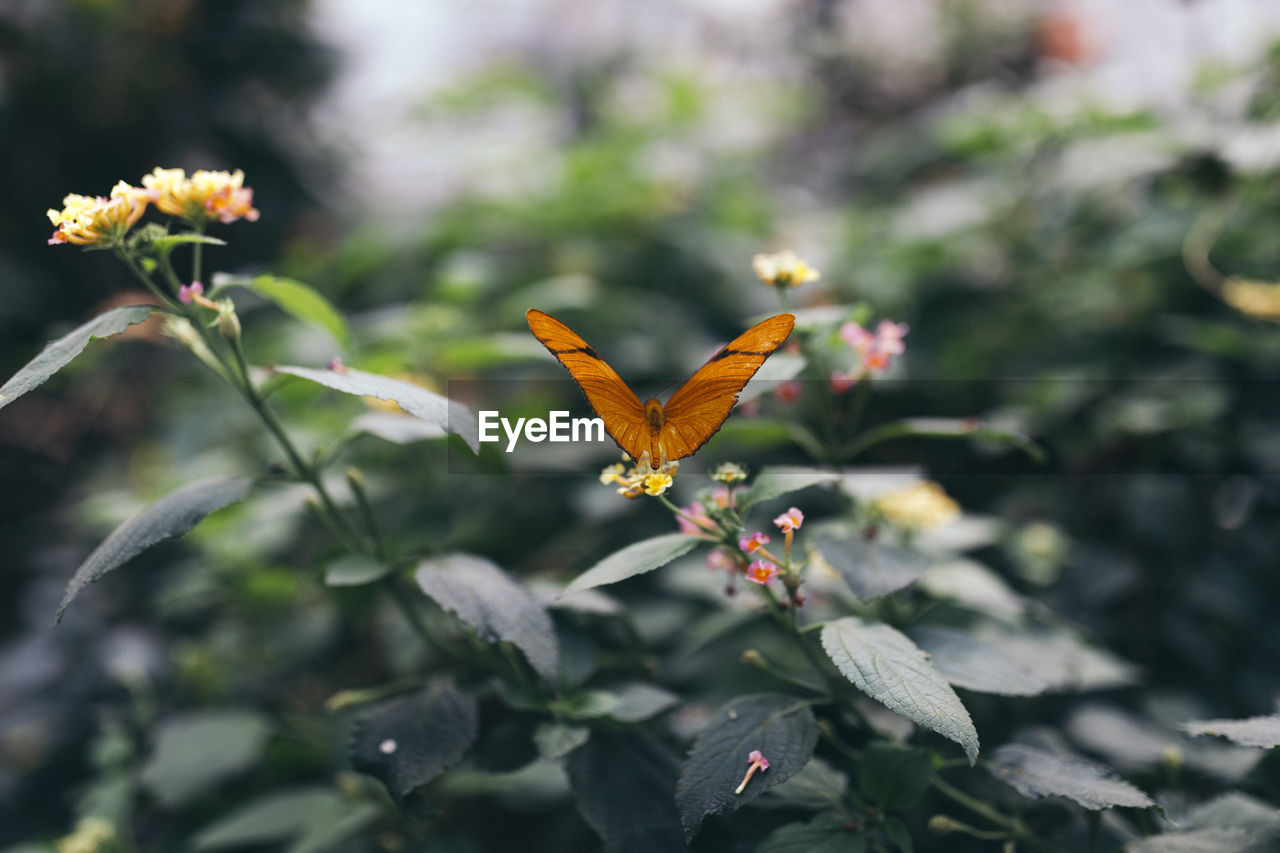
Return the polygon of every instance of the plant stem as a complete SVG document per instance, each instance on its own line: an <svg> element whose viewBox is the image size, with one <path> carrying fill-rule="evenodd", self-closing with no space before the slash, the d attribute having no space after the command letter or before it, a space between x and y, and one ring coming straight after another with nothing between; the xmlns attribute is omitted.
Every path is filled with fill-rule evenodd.
<svg viewBox="0 0 1280 853"><path fill-rule="evenodd" d="M931 785L946 797L978 814L990 822L1005 829L1028 847L1043 853L1056 853L1056 848L1044 842L1030 832L1020 819L1004 815L988 804L967 794L939 777L935 775L932 780Z"/></svg>

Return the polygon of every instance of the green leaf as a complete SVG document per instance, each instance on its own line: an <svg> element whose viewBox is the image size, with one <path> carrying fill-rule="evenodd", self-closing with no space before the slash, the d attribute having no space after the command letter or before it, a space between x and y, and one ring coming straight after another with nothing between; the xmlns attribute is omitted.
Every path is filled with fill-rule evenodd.
<svg viewBox="0 0 1280 853"><path fill-rule="evenodd" d="M193 232L183 232L175 234L167 234L155 237L150 240L150 246L162 253L171 251L179 245L192 244L201 244L221 246L228 245L221 239Z"/></svg>
<svg viewBox="0 0 1280 853"><path fill-rule="evenodd" d="M300 788L262 796L235 810L201 830L191 841L192 850L202 851L251 845L262 847L290 839L299 839L289 849L289 853L323 850L365 826L378 816L378 808L370 803L353 803L334 791L322 788Z"/></svg>
<svg viewBox="0 0 1280 853"><path fill-rule="evenodd" d="M370 411L362 414L352 421L349 428L354 432L363 432L394 444L405 444L444 437L447 433L442 427L410 415Z"/></svg>
<svg viewBox="0 0 1280 853"><path fill-rule="evenodd" d="M1268 715L1235 720L1227 719L1219 719L1196 721L1185 723L1182 727L1189 735L1220 735L1235 743L1243 746L1268 748L1280 746L1280 715Z"/></svg>
<svg viewBox="0 0 1280 853"><path fill-rule="evenodd" d="M566 709L567 714L580 718L594 718L607 717L625 723L641 722L668 710L679 702L679 697L663 688L641 682L637 682L611 690L586 691L578 704Z"/></svg>
<svg viewBox="0 0 1280 853"><path fill-rule="evenodd" d="M535 731L533 739L541 756L546 759L560 759L585 743L591 735L591 729L587 727L547 722L539 725Z"/></svg>
<svg viewBox="0 0 1280 853"><path fill-rule="evenodd" d="M476 740L478 724L478 709L475 697L441 681L415 694L386 701L361 713L354 722L348 747L348 755L354 768L379 778L399 801L415 790L461 760Z"/></svg>
<svg viewBox="0 0 1280 853"><path fill-rule="evenodd" d="M681 773L676 793L676 802L687 839L694 837L706 816L736 810L772 787L794 776L808 763L816 744L818 728L808 703L785 694L761 693L735 698L721 707L697 739ZM741 795L735 793L750 765L749 753L759 750L771 766L765 771L756 771Z"/></svg>
<svg viewBox="0 0 1280 853"><path fill-rule="evenodd" d="M1013 743L999 747L985 765L992 775L1013 787L1029 800L1051 795L1069 798L1087 809L1098 810L1114 806L1145 808L1156 805L1144 792L1119 778L1109 769L1077 757L1057 755L1029 745Z"/></svg>
<svg viewBox="0 0 1280 853"><path fill-rule="evenodd" d="M933 765L929 754L922 750L880 742L868 745L864 752L862 761L859 765L859 782L863 792L883 808L910 808L918 803L930 786L933 776Z"/></svg>
<svg viewBox="0 0 1280 853"><path fill-rule="evenodd" d="M846 826L846 821L835 815L821 815L806 823L794 823L783 826L771 833L756 849L756 853L863 853L867 848L866 836L860 831L853 831Z"/></svg>
<svg viewBox="0 0 1280 853"><path fill-rule="evenodd" d="M243 499L251 486L250 480L218 477L196 482L168 495L118 526L88 557L71 579L55 616L55 624L60 621L65 610L84 588L158 542L184 534L195 527L210 513Z"/></svg>
<svg viewBox="0 0 1280 853"><path fill-rule="evenodd" d="M857 617L847 617L827 624L821 631L822 646L841 673L863 692L895 712L958 743L963 747L971 765L975 762L979 747L978 736L968 712L949 684L928 662L925 654L909 638L888 625L867 622Z"/></svg>
<svg viewBox="0 0 1280 853"><path fill-rule="evenodd" d="M325 585L330 586L356 586L368 584L378 580L387 575L391 570L391 566L367 555L347 554L336 559L327 566L325 572Z"/></svg>
<svg viewBox="0 0 1280 853"><path fill-rule="evenodd" d="M147 320L153 311L153 306L116 306L47 345L35 358L21 369L0 388L0 409L42 384L82 352L91 341L110 337L122 332L130 326Z"/></svg>
<svg viewBox="0 0 1280 853"><path fill-rule="evenodd" d="M889 839L901 853L913 853L914 847L909 831L901 821L893 817L889 817L884 824L885 832Z"/></svg>
<svg viewBox="0 0 1280 853"><path fill-rule="evenodd" d="M605 842L605 850L611 853L646 853L684 850L685 845L679 818L673 800L678 768L675 757L656 739L639 733L596 730L584 745L568 756L567 769L577 808L587 822Z"/></svg>
<svg viewBox="0 0 1280 853"><path fill-rule="evenodd" d="M160 725L151 754L141 769L140 782L162 803L173 806L255 765L259 760L271 730L268 720L260 713L244 710L223 710L187 714L171 718Z"/></svg>
<svg viewBox="0 0 1280 853"><path fill-rule="evenodd" d="M565 595L575 592L617 582L655 569L690 551L703 540L680 533L662 535L634 543L608 556L573 580L564 591Z"/></svg>
<svg viewBox="0 0 1280 853"><path fill-rule="evenodd" d="M814 544L824 560L839 573L859 600L866 602L890 594L915 582L929 565L927 557L917 551L867 539L857 533L845 537L823 536L815 539Z"/></svg>
<svg viewBox="0 0 1280 853"><path fill-rule="evenodd" d="M1043 464L1046 460L1045 451L1030 438L1016 431L973 418L909 418L877 426L858 437L851 454L860 453L880 442L901 438L968 438L1012 446L1021 451L1034 461Z"/></svg>
<svg viewBox="0 0 1280 853"><path fill-rule="evenodd" d="M810 811L841 806L848 786L847 776L816 755L797 775L771 789L768 794L771 800L791 807L802 808Z"/></svg>
<svg viewBox="0 0 1280 853"><path fill-rule="evenodd" d="M1179 819L1176 830L1134 841L1124 847L1126 853L1252 853L1276 850L1276 843L1280 838L1280 817L1272 805L1239 792L1227 792L1208 802L1190 809Z"/></svg>
<svg viewBox="0 0 1280 853"><path fill-rule="evenodd" d="M229 277L225 279L215 279L215 285L220 286L227 284L243 286L271 301L296 319L317 325L329 332L338 343L345 348L350 342L349 332L342 317L329 301L311 286L292 279L263 274L250 279Z"/></svg>
<svg viewBox="0 0 1280 853"><path fill-rule="evenodd" d="M338 370L326 370L289 366L276 366L274 371L306 379L347 394L394 401L407 412L439 427L447 432L459 435L474 452L478 452L479 440L476 415L465 406L444 396L411 383L349 368Z"/></svg>
<svg viewBox="0 0 1280 853"><path fill-rule="evenodd" d="M1050 684L1030 666L998 647L964 631L936 626L923 626L910 631L913 641L929 654L931 663L951 684L975 691L1001 695L1022 696L1036 695L1048 689Z"/></svg>
<svg viewBox="0 0 1280 853"><path fill-rule="evenodd" d="M507 641L519 648L534 670L549 684L556 684L559 661L558 643L550 616L533 595L494 564L482 558L464 554L453 554L421 561L414 576L421 590L444 609L454 613L488 642Z"/></svg>
<svg viewBox="0 0 1280 853"><path fill-rule="evenodd" d="M812 486L827 483L839 481L837 474L819 469L787 466L775 466L762 469L748 488L737 496L737 504L739 511L744 517L755 504Z"/></svg>

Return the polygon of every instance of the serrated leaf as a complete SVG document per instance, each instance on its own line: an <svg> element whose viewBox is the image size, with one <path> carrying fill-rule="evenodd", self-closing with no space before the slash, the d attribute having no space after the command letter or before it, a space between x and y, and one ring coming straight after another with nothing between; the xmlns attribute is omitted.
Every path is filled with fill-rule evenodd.
<svg viewBox="0 0 1280 853"><path fill-rule="evenodd" d="M307 850L317 851L326 848L317 844L331 845L361 828L378 816L378 808L371 803L352 803L334 791L322 788L307 788L271 794L261 797L217 820L199 832L191 841L192 849L199 851L254 845L262 847L290 839L299 839L289 849L289 853L303 853Z"/></svg>
<svg viewBox="0 0 1280 853"><path fill-rule="evenodd" d="M681 772L676 794L676 803L687 838L694 837L705 816L734 811L802 770L809 760L816 744L818 728L809 704L786 694L762 693L735 698L721 707L697 739ZM756 772L741 794L734 794L750 765L749 753L759 750L770 763L768 770Z"/></svg>
<svg viewBox="0 0 1280 853"><path fill-rule="evenodd" d="M1182 728L1190 735L1219 735L1241 746L1269 748L1280 745L1280 715L1267 715L1241 719L1217 719L1187 722Z"/></svg>
<svg viewBox="0 0 1280 853"><path fill-rule="evenodd" d="M827 564L837 571L859 600L866 602L890 594L915 582L928 566L928 558L916 551L868 539L856 534L846 537L823 536L813 543Z"/></svg>
<svg viewBox="0 0 1280 853"><path fill-rule="evenodd" d="M1033 799L1051 795L1069 798L1087 809L1096 810L1117 806L1145 808L1155 804L1143 791L1119 778L1109 769L1077 757L1064 757L1030 746L1014 743L999 747L986 765L990 773L1013 787L1026 798Z"/></svg>
<svg viewBox="0 0 1280 853"><path fill-rule="evenodd" d="M291 366L276 366L275 372L304 378L340 392L358 396L371 396L378 399L394 401L408 413L429 422L450 433L459 435L473 452L478 452L479 440L476 416L466 406L434 392L411 383L350 368L328 370Z"/></svg>
<svg viewBox="0 0 1280 853"><path fill-rule="evenodd" d="M952 684L975 691L1002 695L1023 696L1036 695L1048 689L1049 683L1021 661L994 645L964 631L936 626L925 626L911 630L911 638L930 655L930 664Z"/></svg>
<svg viewBox="0 0 1280 853"><path fill-rule="evenodd" d="M55 616L55 624L60 621L66 608L86 586L161 541L184 534L195 527L210 513L243 499L251 486L250 480L219 477L196 482L168 495L122 523L95 549L77 570L70 581Z"/></svg>
<svg viewBox="0 0 1280 853"><path fill-rule="evenodd" d="M841 806L844 794L848 786L848 779L846 775L815 755L802 770L790 779L777 785L768 792L768 799L790 807L802 808L810 811L825 808Z"/></svg>
<svg viewBox="0 0 1280 853"><path fill-rule="evenodd" d="M558 723L542 723L536 728L533 739L539 753L545 759L560 759L586 742L591 735L591 729L585 726L577 726Z"/></svg>
<svg viewBox="0 0 1280 853"><path fill-rule="evenodd" d="M1124 849L1128 853L1269 853L1276 849L1276 843L1280 838L1280 817L1273 806L1239 792L1230 792L1189 810L1179 822L1177 829L1127 844Z"/></svg>
<svg viewBox="0 0 1280 853"><path fill-rule="evenodd" d="M775 466L762 469L749 486L738 495L736 501L740 514L745 515L757 503L768 500L815 485L839 481L840 477L835 473L814 468L785 466Z"/></svg>
<svg viewBox="0 0 1280 853"><path fill-rule="evenodd" d="M564 595L620 581L655 569L690 551L703 540L680 533L662 535L634 543L610 555L576 578L566 587Z"/></svg>
<svg viewBox="0 0 1280 853"><path fill-rule="evenodd" d="M453 554L421 561L414 577L424 593L472 627L488 642L507 641L519 648L534 670L549 684L556 683L559 659L558 643L550 616L533 595L494 564L482 558L464 554Z"/></svg>
<svg viewBox="0 0 1280 853"><path fill-rule="evenodd" d="M240 284L271 301L298 320L315 324L326 330L344 347L349 346L350 334L342 317L329 301L311 286L292 279L270 275L260 275L248 280L234 279L230 283Z"/></svg>
<svg viewBox="0 0 1280 853"><path fill-rule="evenodd" d="M255 765L261 756L271 730L267 719L261 714L245 710L223 710L188 714L168 719L159 726L151 753L141 770L140 781L160 802L173 806Z"/></svg>
<svg viewBox="0 0 1280 853"><path fill-rule="evenodd" d="M356 586L368 584L378 580L387 575L391 570L391 566L370 556L361 554L346 554L334 560L326 566L324 583L328 586Z"/></svg>
<svg viewBox="0 0 1280 853"><path fill-rule="evenodd" d="M82 352L91 341L110 337L122 332L130 326L144 321L149 318L153 310L152 306L120 306L107 311L59 338L48 343L40 353L0 387L0 409L43 383Z"/></svg>
<svg viewBox="0 0 1280 853"><path fill-rule="evenodd" d="M867 622L857 617L846 617L826 625L821 632L822 646L841 673L867 695L904 717L961 744L971 765L975 762L979 747L978 736L968 712L945 678L929 664L924 653L907 636L887 625Z"/></svg>
<svg viewBox="0 0 1280 853"><path fill-rule="evenodd" d="M846 826L847 821L835 815L821 815L805 823L793 823L781 827L766 837L756 849L756 853L863 853L867 848L866 836L860 831L853 831Z"/></svg>
<svg viewBox="0 0 1280 853"><path fill-rule="evenodd" d="M587 822L605 842L605 850L611 853L643 853L684 850L685 842L673 798L678 767L674 756L657 740L639 733L596 730L584 745L569 755L566 765L577 808Z"/></svg>
<svg viewBox="0 0 1280 853"><path fill-rule="evenodd" d="M475 698L448 683L437 683L415 694L386 701L361 713L354 722L347 752L354 768L379 778L399 801L415 789L425 784L459 761L476 741L478 723L478 710Z"/></svg>
<svg viewBox="0 0 1280 853"><path fill-rule="evenodd" d="M928 789L933 779L933 765L930 756L922 750L885 743L872 743L864 750L863 758L858 767L860 785L864 793L883 808L909 808L918 803Z"/></svg>
<svg viewBox="0 0 1280 853"><path fill-rule="evenodd" d="M364 432L386 441L397 444L405 444L444 437L447 433L442 427L413 416L386 412L366 412L353 420L350 427L353 432Z"/></svg>

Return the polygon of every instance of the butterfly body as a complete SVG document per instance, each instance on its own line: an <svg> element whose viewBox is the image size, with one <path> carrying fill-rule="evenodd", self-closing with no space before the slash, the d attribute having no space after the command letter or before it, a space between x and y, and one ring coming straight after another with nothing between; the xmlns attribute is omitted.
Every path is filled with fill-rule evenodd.
<svg viewBox="0 0 1280 853"><path fill-rule="evenodd" d="M637 396L589 344L559 320L534 308L525 314L532 332L567 369L617 445L638 462L645 455L652 466L690 456L719 429L737 401L739 393L763 363L788 337L794 325L794 315L780 314L760 322L722 348L663 404L651 397L642 404Z"/></svg>

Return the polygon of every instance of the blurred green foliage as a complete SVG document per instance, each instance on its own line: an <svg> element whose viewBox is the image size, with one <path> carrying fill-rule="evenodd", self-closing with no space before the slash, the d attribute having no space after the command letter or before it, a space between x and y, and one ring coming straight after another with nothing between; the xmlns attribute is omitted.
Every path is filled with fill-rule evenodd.
<svg viewBox="0 0 1280 853"><path fill-rule="evenodd" d="M312 196L343 164L296 139L335 65L306 35L304 2L77 3L1 16L0 150L15 164L0 256L0 373L25 363L53 324L78 322L127 283L103 256L48 249L39 210L162 165L244 168L264 218L232 229L221 268L258 264L319 289L344 311L352 336L350 364L474 398L500 393L511 412L546 411L545 365L522 320L531 305L556 313L602 349L627 379L680 377L775 300L749 273L750 254L799 240L824 273L822 283L790 294L798 308L853 307L911 325L900 377L876 386L864 408L870 426L908 416L979 417L1030 434L1050 455L1044 465L976 443L904 441L875 446L858 464L920 465L995 532L967 552L1139 673L1133 686L1020 699L963 691L986 751L1038 726L1127 775L1176 819L1225 790L1280 802L1280 767L1186 745L1172 727L1189 719L1270 713L1275 699L1277 506L1279 328L1223 304L1222 276L1277 279L1280 203L1275 163L1242 144L1274 132L1280 52L1206 70L1176 107L1116 105L1100 92L1064 93L1063 80L1082 71L1053 64L1034 19L985 18L983 3L948 3L928 72L902 78L829 35L840 3L801 3L776 45L795 65L743 82L645 55L563 60L553 48L499 61L422 105L418 120L445 127L476 123L513 106L558 128L555 146L531 156L518 186L459 195L404 232L372 214L349 226ZM123 849L273 849L594 850L600 841L567 800L563 769L535 755L536 716L509 695L481 703L477 756L398 812L371 779L351 773L341 747L353 709L324 707L344 691L377 690L447 668L368 587L325 587L322 571L341 556L293 486L268 490L144 556L84 597L56 632L46 627L65 580L103 531L174 487L210 473L267 471L279 454L239 402L163 340L102 346L38 396L0 414L0 480L30 485L4 495L6 645L0 663L0 844L48 841L96 815L134 828ZM672 530L669 514L649 501L626 503L588 477L524 476L487 449L474 461L444 445L339 438L363 405L298 381L278 381L270 398L309 453L364 472L380 525L397 552L481 553L519 578L564 581L630 542ZM703 589L664 579L661 570L625 587L626 617L557 616L565 677L576 687L601 673L652 680L678 693L691 718L734 696L778 686L737 661L746 647L798 672L804 661ZM991 844L925 829L947 801L918 789L927 752L872 742L857 785L895 813L883 838L911 835L916 850L985 850ZM983 774L967 793L1013 812L1068 850L1095 831L1111 846L1165 827L1151 813L1109 813L1101 831L1076 809L1024 803ZM822 418L817 381L790 407L770 399L753 444L748 420L705 452L752 462L829 463L770 422ZM341 344L260 302L243 301L247 348L256 362L324 363ZM745 849L814 811L791 802L709 820L693 849ZM227 726L218 772L166 754L173 722ZM694 724L678 713L658 728L687 746ZM812 497L805 512L835 514L837 500ZM657 766L644 742L624 746ZM908 589L901 613L925 597Z"/></svg>

